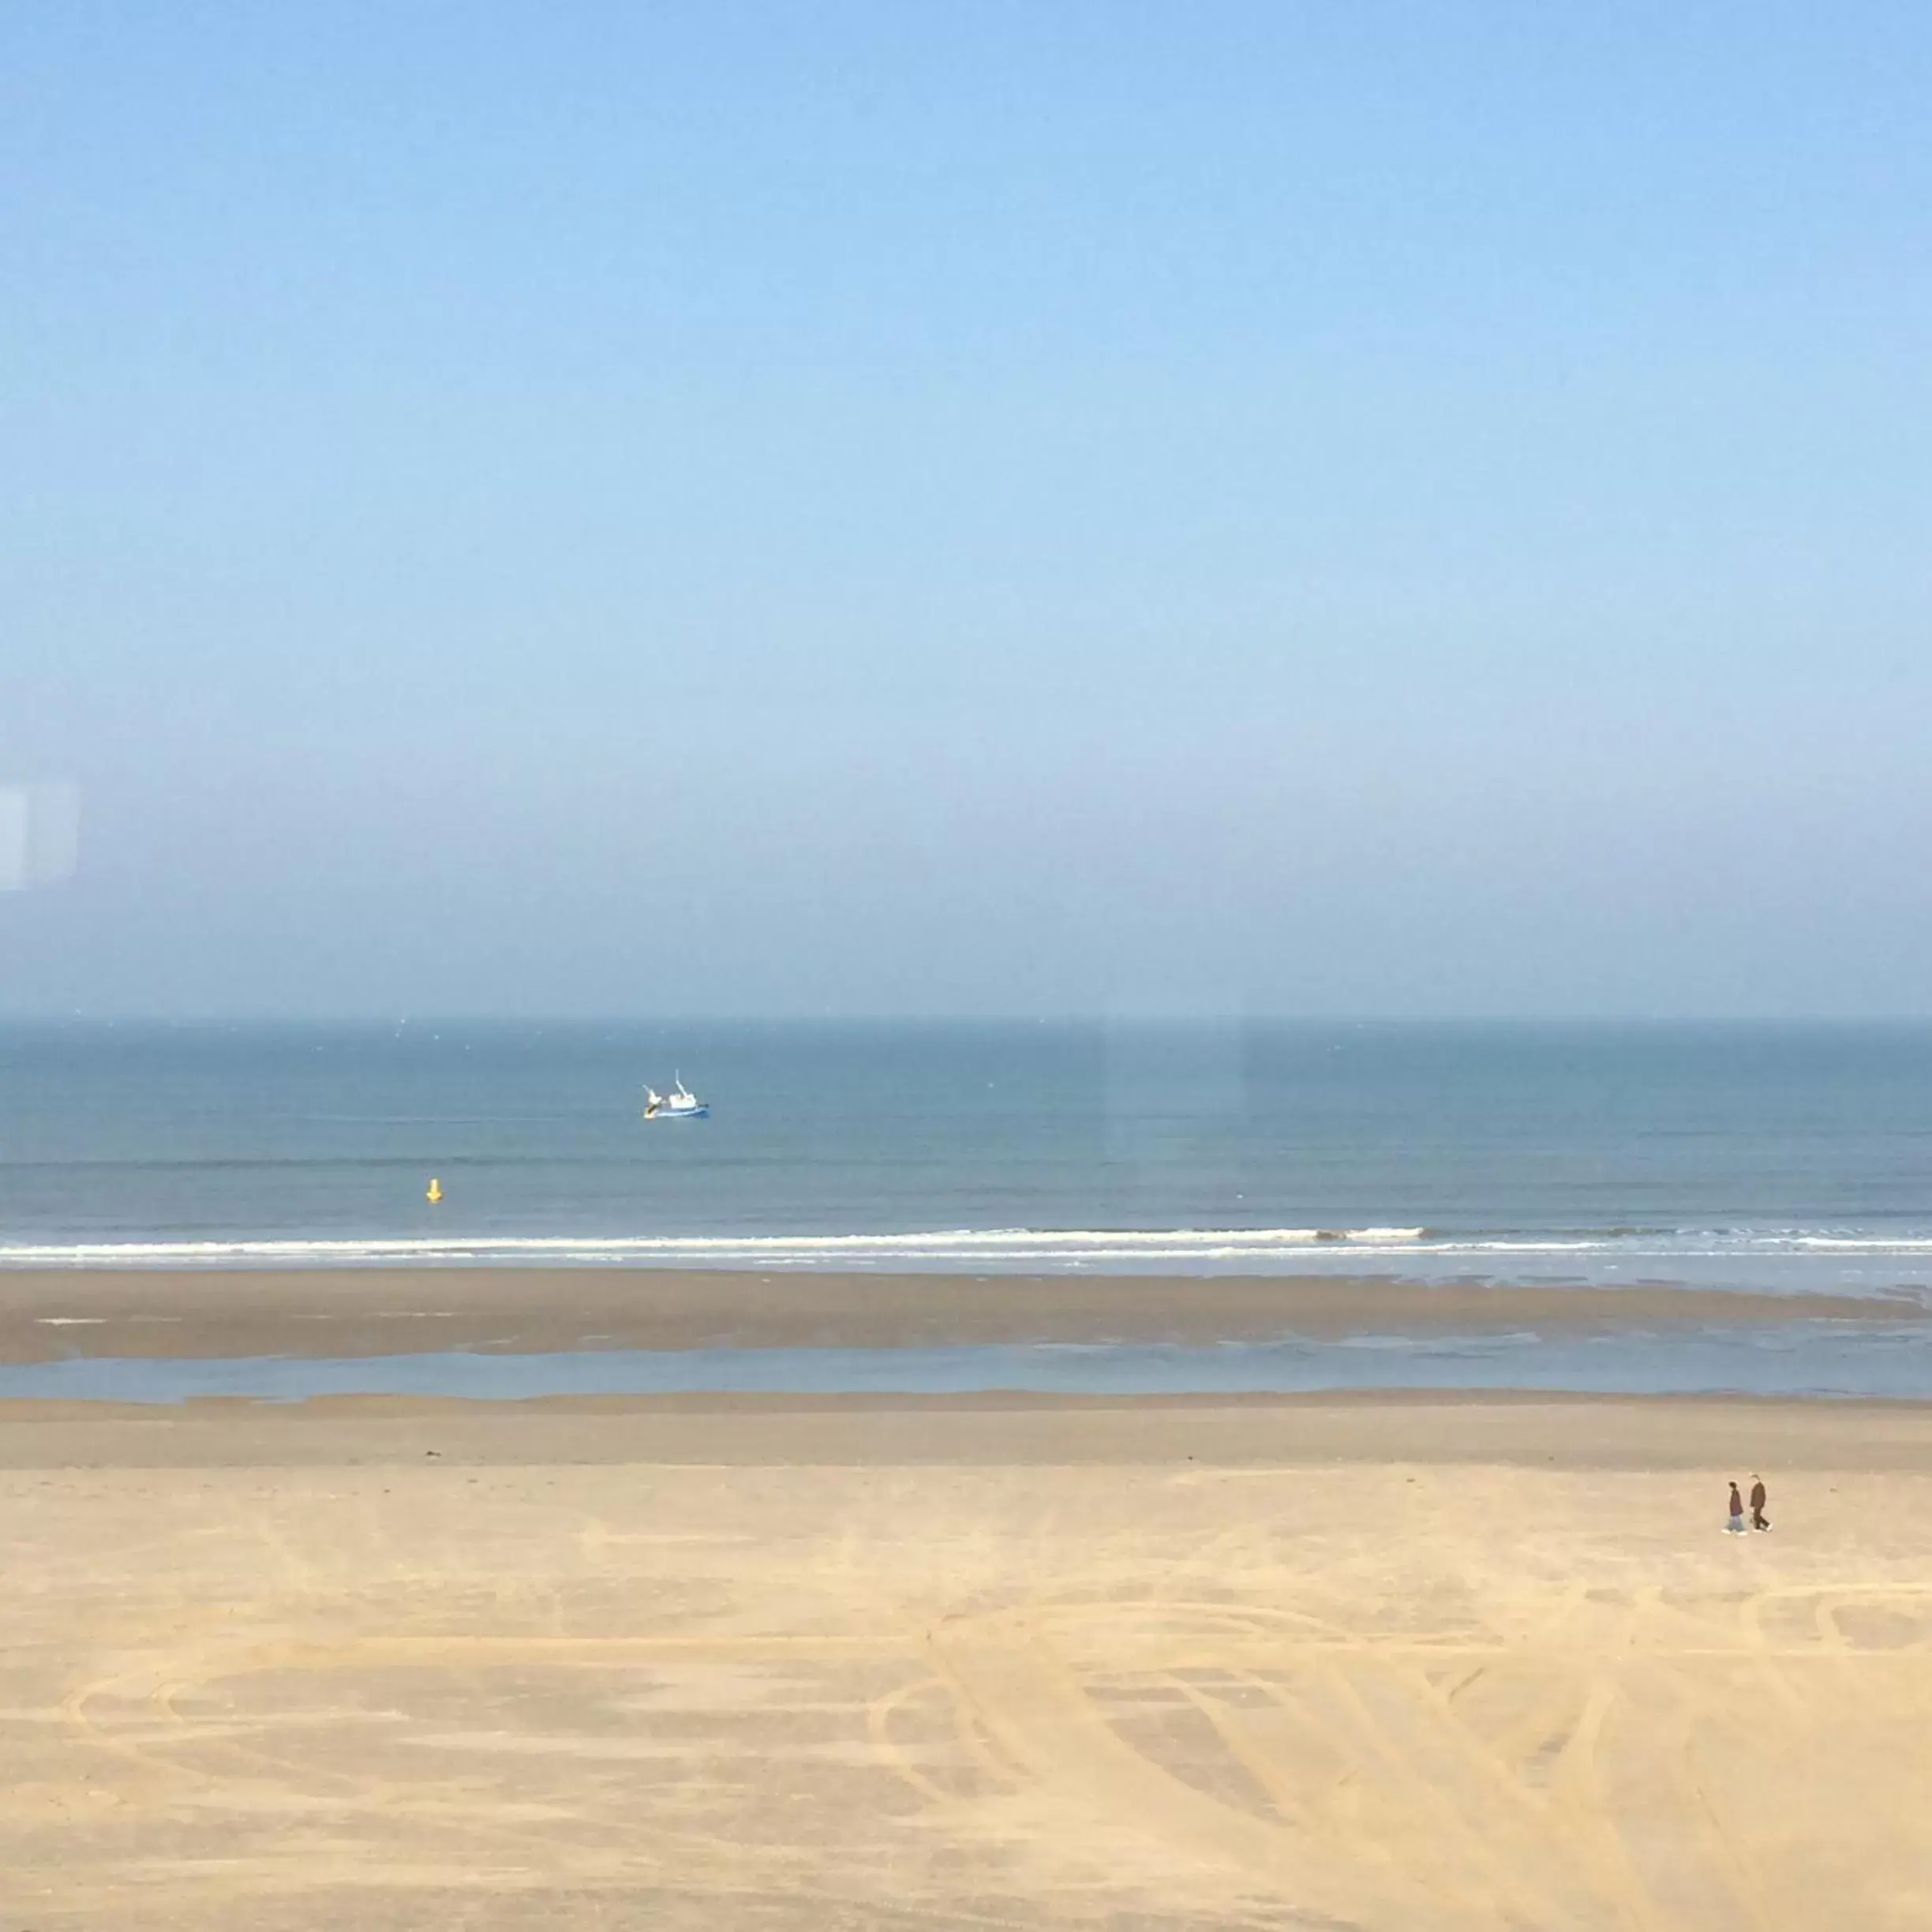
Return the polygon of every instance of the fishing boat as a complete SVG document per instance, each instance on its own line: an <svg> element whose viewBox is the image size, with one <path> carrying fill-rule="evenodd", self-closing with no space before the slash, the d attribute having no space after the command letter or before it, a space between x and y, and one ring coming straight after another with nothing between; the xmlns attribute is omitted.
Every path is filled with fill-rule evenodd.
<svg viewBox="0 0 1932 1932"><path fill-rule="evenodd" d="M646 1085L643 1118L647 1120L708 1118L710 1106L685 1088L680 1073L676 1076L673 1089L668 1096L660 1095L653 1088Z"/></svg>

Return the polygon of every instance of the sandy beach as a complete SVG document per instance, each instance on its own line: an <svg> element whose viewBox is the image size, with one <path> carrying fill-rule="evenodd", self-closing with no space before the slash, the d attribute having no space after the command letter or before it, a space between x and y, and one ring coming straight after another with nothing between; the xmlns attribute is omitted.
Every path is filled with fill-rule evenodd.
<svg viewBox="0 0 1932 1932"><path fill-rule="evenodd" d="M27 1928L620 1927L1702 1927L1919 1926L1932 1916L1932 1414L1908 1405L1331 1398L1242 1402L846 1402L198 1403L165 1410L15 1403L0 1410L6 1788L0 1796L0 1927ZM1773 1484L1771 1536L1723 1533L1723 1480L1761 1467Z"/></svg>
<svg viewBox="0 0 1932 1932"><path fill-rule="evenodd" d="M1484 1333L1528 1328L1553 1335L1827 1319L1839 1322L1922 1323L1927 1316L1922 1301L1896 1297L1697 1290L1655 1284L1606 1289L1416 1283L1377 1276L1049 1275L748 1271L537 1267L0 1270L0 1361L32 1362L77 1354L125 1357L362 1356L456 1347L527 1352L588 1348L660 1350L723 1346L875 1347L1037 1342L1169 1342L1189 1344L1364 1334Z"/></svg>

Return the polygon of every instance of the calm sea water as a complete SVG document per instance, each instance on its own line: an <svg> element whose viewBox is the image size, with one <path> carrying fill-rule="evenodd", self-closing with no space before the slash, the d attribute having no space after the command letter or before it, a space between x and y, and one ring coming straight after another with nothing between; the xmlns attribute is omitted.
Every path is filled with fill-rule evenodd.
<svg viewBox="0 0 1932 1932"><path fill-rule="evenodd" d="M1782 1287L1908 1287L1932 1280L1932 1026L1238 1024L491 1026L414 1024L383 1028L43 1027L0 1029L0 1262L593 1260L784 1267L1344 1270L1513 1279L1679 1280ZM645 1123L641 1088L680 1073L713 1108L706 1121Z"/></svg>

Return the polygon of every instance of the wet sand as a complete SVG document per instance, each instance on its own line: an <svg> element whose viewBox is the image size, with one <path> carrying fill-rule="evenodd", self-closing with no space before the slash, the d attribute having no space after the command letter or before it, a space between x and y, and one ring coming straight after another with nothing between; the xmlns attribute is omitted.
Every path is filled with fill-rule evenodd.
<svg viewBox="0 0 1932 1932"><path fill-rule="evenodd" d="M1 1407L0 1926L306 1932L334 1927L825 1928L1181 1927L1908 1927L1931 1923L1932 1410L1908 1405L1357 1397L1226 1402L690 1400L682 1402L197 1404L163 1413L20 1402ZM1759 1467L1773 1484L1773 1535L1725 1536L1722 1481Z"/></svg>
<svg viewBox="0 0 1932 1932"><path fill-rule="evenodd" d="M1901 1299L1760 1294L1640 1286L1619 1289L1423 1285L1376 1277L990 1276L481 1267L281 1271L0 1271L0 1361L28 1363L76 1354L127 1357L365 1356L461 1347L533 1352L586 1348L680 1350L713 1346L882 1347L1024 1342L1243 1342L1300 1336L1534 1330L1554 1334L1815 1319L1895 1323L1926 1319L1921 1304Z"/></svg>

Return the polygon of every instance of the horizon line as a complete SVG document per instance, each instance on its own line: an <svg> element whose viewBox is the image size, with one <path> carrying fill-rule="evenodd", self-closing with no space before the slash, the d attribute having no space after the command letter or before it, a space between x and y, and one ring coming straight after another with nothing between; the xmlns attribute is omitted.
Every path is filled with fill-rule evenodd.
<svg viewBox="0 0 1932 1932"><path fill-rule="evenodd" d="M234 1029L294 1027L416 1029L440 1027L523 1027L569 1028L650 1026L998 1026L1223 1025L1440 1026L1932 1026L1932 1012L1815 1012L1739 1013L1638 1010L1597 1013L1469 1011L1413 1012L1134 1006L1028 1011L728 1011L612 1012L582 1014L489 1010L389 1014L362 1012L253 1011L242 1013L141 1012L0 1013L0 1028L138 1027Z"/></svg>

